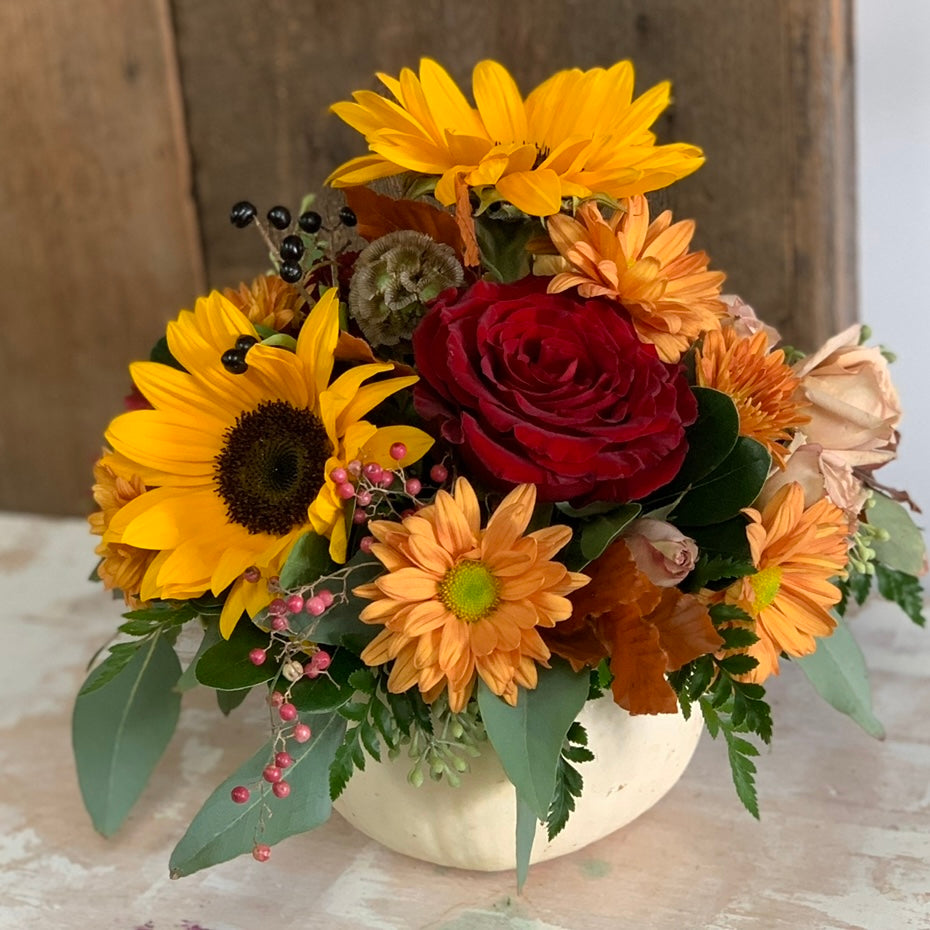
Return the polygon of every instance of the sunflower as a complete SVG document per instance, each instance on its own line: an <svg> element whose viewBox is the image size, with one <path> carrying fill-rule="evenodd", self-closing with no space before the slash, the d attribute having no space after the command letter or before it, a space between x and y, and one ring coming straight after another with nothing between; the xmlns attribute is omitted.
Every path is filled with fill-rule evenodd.
<svg viewBox="0 0 930 930"><path fill-rule="evenodd" d="M417 685L429 704L446 688L453 713L464 710L479 675L493 692L514 706L518 687L536 688L538 662L546 666L550 653L536 628L551 627L571 616L571 605L565 595L587 583L587 576L572 572L550 558L572 538L569 527L552 526L524 535L537 498L534 485L520 485L506 496L482 531L478 500L468 481L459 477L452 495L440 489L434 503L399 523L378 520L369 526L377 541L370 550L386 567L387 573L353 592L372 601L359 616L363 622L385 626L360 656L370 666L394 661L387 686L395 694Z"/></svg>
<svg viewBox="0 0 930 930"><path fill-rule="evenodd" d="M330 556L337 562L345 561L347 541L344 507L330 473L355 458L393 468L417 462L433 442L424 432L408 426L375 427L361 418L389 395L414 383L415 376L364 382L391 369L389 364L364 364L349 369L330 384L338 335L338 301L332 289L315 305L299 334L295 352L254 343L258 334L246 317L216 291L167 326L168 349L185 371L153 362L134 363L130 370L135 383L154 409L128 412L114 419L105 434L110 445L129 460L149 490L125 504L110 522L111 540L158 552L142 581L142 598L192 598L211 590L216 596L232 585L221 619L221 631L228 636L244 609L253 614L270 600L267 587L245 579L276 574L296 540L309 530L330 539ZM221 361L221 355L237 344L250 343L244 373L232 374ZM404 442L408 454L398 463L389 456L392 443Z"/></svg>
<svg viewBox="0 0 930 930"><path fill-rule="evenodd" d="M648 202L644 196L630 197L625 207L606 221L594 201L581 205L575 218L560 214L549 218L547 228L554 245L574 270L554 276L548 287L548 293L558 293L576 285L582 297L602 296L615 300L628 311L641 341L655 345L662 361L676 363L703 331L718 330L727 308L719 297L725 274L709 271L706 252L688 252L696 228L692 219L673 223L671 211L665 211L650 224Z"/></svg>
<svg viewBox="0 0 930 930"><path fill-rule="evenodd" d="M122 592L128 606L137 607L140 603L138 596L144 575L156 553L114 541L109 533L113 518L127 503L145 493L146 489L142 480L133 470L131 464L106 449L94 466L94 484L92 490L94 500L100 509L88 517L91 532L103 538L94 551L101 559L96 572L107 590L115 589Z"/></svg>
<svg viewBox="0 0 930 930"><path fill-rule="evenodd" d="M808 422L809 418L804 411L808 405L798 393L799 379L786 363L783 350L768 351L768 335L761 330L750 336L740 336L734 327L726 327L706 334L698 353L696 368L697 381L700 386L712 388L727 394L735 403L739 416L739 433L759 442L769 450L776 465L784 469L789 452L784 444L792 440L792 430Z"/></svg>
<svg viewBox="0 0 930 930"><path fill-rule="evenodd" d="M810 654L816 650L815 637L829 636L837 625L829 610L841 599L841 592L830 579L845 575L848 556L848 524L844 513L824 497L805 510L803 489L797 482L780 489L761 512L751 509L745 511L750 520L746 531L757 573L742 579L727 590L726 601L741 607L754 621L753 630L760 639L747 650L759 663L745 678L758 684L779 671L779 654L783 652L796 657Z"/></svg>
<svg viewBox="0 0 930 930"><path fill-rule="evenodd" d="M419 75L405 68L397 79L384 74L377 75L394 97L393 101L371 91L354 92L354 102L342 101L330 109L365 137L371 153L344 163L326 181L336 187L350 187L409 171L436 177L435 197L447 207L457 202L457 187L463 184L496 199L506 200L530 216L546 216L559 212L563 197L587 197L597 192L618 198L660 189L695 171L704 161L700 148L680 143L658 146L649 128L670 101L670 84L664 81L633 100L634 67L626 60L607 69L565 70L552 76L523 99L513 78L501 64L486 59L474 66L472 87L477 108L473 108L447 72L433 60L421 59Z"/></svg>

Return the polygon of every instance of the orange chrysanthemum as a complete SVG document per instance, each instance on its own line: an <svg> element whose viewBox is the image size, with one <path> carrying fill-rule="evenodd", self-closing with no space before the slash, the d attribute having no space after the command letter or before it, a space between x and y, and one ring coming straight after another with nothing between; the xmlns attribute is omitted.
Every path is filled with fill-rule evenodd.
<svg viewBox="0 0 930 930"><path fill-rule="evenodd" d="M546 666L550 653L536 628L551 627L571 616L571 605L566 595L588 582L587 576L570 571L550 558L572 538L569 527L552 526L524 535L537 498L534 485L520 485L505 498L482 531L478 500L467 480L459 478L452 495L440 490L434 503L400 522L373 521L369 529L377 541L371 550L388 571L374 582L356 588L354 594L373 600L360 614L361 621L385 627L360 655L369 666L393 662L388 684L390 692L401 693L416 685L428 704L447 688L452 712L464 710L479 675L492 691L514 706L518 687L536 688L538 663Z"/></svg>
<svg viewBox="0 0 930 930"><path fill-rule="evenodd" d="M280 332L290 327L295 329L306 315L306 303L304 297L292 286L277 275L258 275L251 283L242 283L237 291L228 287L224 292L224 296L245 315L251 323L273 329Z"/></svg>
<svg viewBox="0 0 930 930"><path fill-rule="evenodd" d="M768 337L762 330L750 336L740 337L732 326L708 333L699 349L696 370L698 385L727 393L735 403L739 416L739 434L757 440L768 449L778 467L784 468L789 450L783 445L792 439L792 430L808 422L809 417L803 412L806 405L798 393L799 380L787 363L782 350L768 351Z"/></svg>
<svg viewBox="0 0 930 930"><path fill-rule="evenodd" d="M613 680L611 686L615 702L632 714L676 713L678 698L664 675L705 654L716 651L722 644L705 605L694 596L684 594L673 587L657 587L637 566L626 543L619 539L586 569L592 578L590 584L572 597L573 613L570 620L543 634L552 652L569 660L576 671L585 666L596 666L602 658L609 657Z"/></svg>
<svg viewBox="0 0 930 930"><path fill-rule="evenodd" d="M556 275L547 287L550 294L576 287L582 297L604 296L619 302L629 313L641 341L655 345L659 355L665 362L676 363L703 331L718 330L727 309L719 297L725 274L707 269L709 259L704 251L689 252L696 225L691 219L672 223L672 213L666 210L650 224L648 202L642 195L629 198L626 211L618 211L607 221L593 201L581 205L575 219L561 214L550 218L547 225L552 242L574 270Z"/></svg>
<svg viewBox="0 0 930 930"><path fill-rule="evenodd" d="M783 652L796 657L810 654L816 650L815 637L829 636L837 625L829 610L840 600L841 592L829 579L844 575L848 557L848 522L843 512L825 497L804 510L804 494L801 485L793 483L781 488L761 512L751 509L744 511L750 518L747 535L757 573L742 579L728 589L725 600L738 606L754 619L753 628L760 640L747 650L760 664L744 677L758 684L779 671L779 654Z"/></svg>
<svg viewBox="0 0 930 930"><path fill-rule="evenodd" d="M107 534L112 519L123 506L147 491L142 478L132 472L131 464L106 449L94 467L95 484L92 489L94 500L100 509L88 517L91 532L103 538L95 550L101 561L97 568L97 574L107 590L115 589L122 592L127 605L135 607L140 603L138 596L145 573L157 552L108 539Z"/></svg>

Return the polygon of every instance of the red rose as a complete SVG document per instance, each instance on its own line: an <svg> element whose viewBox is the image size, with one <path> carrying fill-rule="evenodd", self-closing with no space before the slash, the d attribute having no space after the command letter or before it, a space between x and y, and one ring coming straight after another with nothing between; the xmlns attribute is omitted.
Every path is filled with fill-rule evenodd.
<svg viewBox="0 0 930 930"><path fill-rule="evenodd" d="M547 279L528 278L510 285L479 282L460 295L450 291L439 296L413 335L415 358L421 379L414 389L415 408L446 441L455 445L474 475L495 486L535 483L539 500L637 500L669 482L680 469L686 450L684 428L696 419L696 403L681 366L662 363L651 345L642 344L617 305L598 299L581 300L566 294L545 294Z"/></svg>

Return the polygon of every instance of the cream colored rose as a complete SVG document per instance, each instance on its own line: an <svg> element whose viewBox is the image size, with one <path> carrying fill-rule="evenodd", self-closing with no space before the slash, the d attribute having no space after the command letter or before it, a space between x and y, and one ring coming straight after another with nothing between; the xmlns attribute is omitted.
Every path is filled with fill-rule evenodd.
<svg viewBox="0 0 930 930"><path fill-rule="evenodd" d="M807 441L821 445L825 451L838 454L849 467L881 465L895 457L896 430L902 412L898 395L891 380L887 362L878 348L858 345L861 326L855 325L831 339L817 352L798 363L794 368L801 381L800 390L811 405L810 422L802 428Z"/></svg>
<svg viewBox="0 0 930 930"><path fill-rule="evenodd" d="M783 470L774 470L766 482L754 507L761 510L782 487L793 482L799 484L804 492L804 504L806 509L825 496L834 504L845 512L854 532L858 518L866 499L867 493L861 481L855 477L852 466L838 453L823 449L819 444L805 443L794 448Z"/></svg>
<svg viewBox="0 0 930 930"><path fill-rule="evenodd" d="M693 570L698 553L698 548L695 542L669 523L643 517L633 522L624 535L624 541L630 550L638 568L656 585L662 587L671 587L679 583Z"/></svg>

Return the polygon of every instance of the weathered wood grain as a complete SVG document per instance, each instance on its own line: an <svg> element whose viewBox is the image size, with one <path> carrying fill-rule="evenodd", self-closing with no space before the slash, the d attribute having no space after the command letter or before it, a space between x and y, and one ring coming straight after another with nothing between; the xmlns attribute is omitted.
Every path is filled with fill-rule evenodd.
<svg viewBox="0 0 930 930"><path fill-rule="evenodd" d="M629 56L636 63L640 91L665 78L671 78L677 104L657 124L661 137L698 143L706 149L708 165L668 194L678 213L698 218L698 241L729 274L730 286L781 328L787 341L810 347L855 317L853 150L850 0L811 3L807 0L587 0L524 0L479 5L427 0L413 4L391 0L354 0L350 3L238 0L233 16L224 0L173 0L178 44L210 283L218 286L251 274L263 254L257 235L234 232L227 223L228 205L245 195L265 209L279 201L295 205L304 191L317 189L333 166L362 150L363 140L325 111L328 105L363 87L377 87L374 71L393 73L427 55L437 58L467 87L472 64L481 57L495 57L510 68L525 91L560 67L605 65Z"/></svg>
<svg viewBox="0 0 930 930"><path fill-rule="evenodd" d="M2 321L0 353L0 507L48 512L88 512L90 467L101 446L102 430L128 391L127 361L145 354L165 321L202 289L203 274L166 0L83 0L79 3L32 0L0 4L0 161L0 314Z"/></svg>

